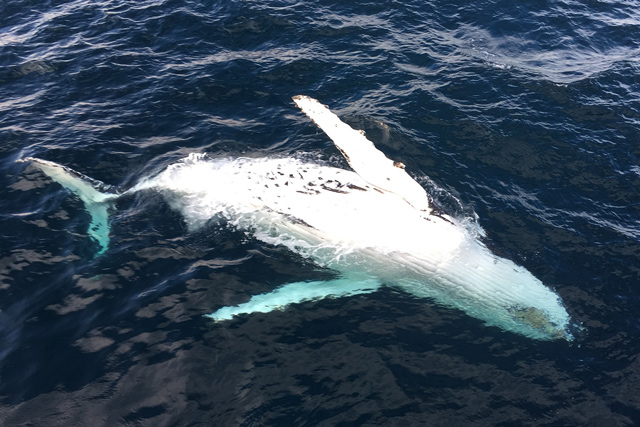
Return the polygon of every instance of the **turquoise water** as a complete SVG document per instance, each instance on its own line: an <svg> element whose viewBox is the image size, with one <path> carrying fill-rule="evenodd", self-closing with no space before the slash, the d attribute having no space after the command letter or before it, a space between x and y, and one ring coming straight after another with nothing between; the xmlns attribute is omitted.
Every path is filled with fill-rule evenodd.
<svg viewBox="0 0 640 427"><path fill-rule="evenodd" d="M271 2L115 1L3 2L0 6L0 313L0 417L5 425L308 425L634 425L640 418L637 390L640 367L638 264L640 253L639 201L640 175L640 4L636 1L588 2L483 2L448 4L417 2ZM290 97L305 93L327 104L348 123L363 130L388 156L403 162L444 211L460 218L477 216L491 250L527 268L562 297L569 314L585 328L574 343L535 341L488 326L460 312L386 288L375 293L295 305L282 312L259 314L216 325L202 315L294 281L331 279L334 275L280 246L269 246L217 221L193 232L159 194L139 193L119 199L111 221L111 243L104 255L86 231L91 220L82 203L34 168L14 161L30 155L54 161L123 190L193 152L215 157L304 156L345 168L333 144L295 108Z"/></svg>

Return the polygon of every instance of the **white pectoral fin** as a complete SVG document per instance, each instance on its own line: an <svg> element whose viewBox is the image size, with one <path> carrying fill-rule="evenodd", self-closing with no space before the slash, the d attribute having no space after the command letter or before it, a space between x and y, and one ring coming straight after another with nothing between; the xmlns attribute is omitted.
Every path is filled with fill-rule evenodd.
<svg viewBox="0 0 640 427"><path fill-rule="evenodd" d="M363 132L355 130L345 123L326 106L314 99L303 95L292 97L297 106L319 127L326 133L345 157L352 169L369 183L381 189L395 194L401 197L417 209L429 212L429 206L428 197L424 188L405 171L403 165L388 158L369 140L364 136Z"/></svg>
<svg viewBox="0 0 640 427"><path fill-rule="evenodd" d="M281 310L290 304L326 298L335 298L375 292L382 284L377 280L368 278L364 279L340 278L335 280L325 281L296 282L284 285L269 293L253 296L248 302L235 306L224 307L206 316L218 321L229 320L234 316L242 314L248 314L257 312L266 313L277 309Z"/></svg>
<svg viewBox="0 0 640 427"><path fill-rule="evenodd" d="M109 211L112 207L113 200L117 198L117 194L107 192L109 187L101 182L88 177L71 169L53 162L36 158L29 157L19 160L19 162L28 162L42 170L45 174L58 183L78 196L83 202L87 211L90 215L91 221L88 231L88 234L97 241L101 248L96 256L101 254L107 249L109 242L109 234L110 230L108 222L109 216Z"/></svg>

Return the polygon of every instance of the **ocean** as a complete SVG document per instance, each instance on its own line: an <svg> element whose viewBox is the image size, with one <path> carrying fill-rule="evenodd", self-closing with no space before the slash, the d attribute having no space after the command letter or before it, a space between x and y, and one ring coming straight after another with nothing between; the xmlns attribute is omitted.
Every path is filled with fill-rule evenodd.
<svg viewBox="0 0 640 427"><path fill-rule="evenodd" d="M640 424L640 2L636 0L423 2L418 0L345 2L145 0L0 1L0 424L10 426L630 426ZM281 245L268 244L218 220L193 230L161 195L150 190L119 198L111 220L110 245L104 253L88 232L90 217L81 201L36 168L16 160L31 156L59 163L123 191L195 152L214 158L300 157L347 169L347 165L329 139L295 107L291 97L301 93L320 100L354 128L361 129L389 157L405 164L408 172L425 187L439 209L456 218L472 218L486 234L482 241L495 253L524 267L557 293L579 330L574 340L539 341L491 326L458 310L386 286L371 294L299 303L270 313L255 313L217 324L204 315L294 281L324 279L333 273Z"/></svg>

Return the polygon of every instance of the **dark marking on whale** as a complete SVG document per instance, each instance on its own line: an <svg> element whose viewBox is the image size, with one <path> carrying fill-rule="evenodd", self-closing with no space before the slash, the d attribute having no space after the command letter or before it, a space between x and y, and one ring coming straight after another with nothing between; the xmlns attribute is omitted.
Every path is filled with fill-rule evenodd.
<svg viewBox="0 0 640 427"><path fill-rule="evenodd" d="M348 183L347 186L350 189L362 191L368 191L364 188L351 183Z"/></svg>

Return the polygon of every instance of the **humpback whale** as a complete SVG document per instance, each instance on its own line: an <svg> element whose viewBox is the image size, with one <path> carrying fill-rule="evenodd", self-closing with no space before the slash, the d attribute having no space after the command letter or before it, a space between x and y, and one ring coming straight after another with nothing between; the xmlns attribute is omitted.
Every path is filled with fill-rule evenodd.
<svg viewBox="0 0 640 427"><path fill-rule="evenodd" d="M192 154L152 176L144 178L122 194L100 182L53 162L31 157L18 160L30 163L81 198L92 218L88 233L100 244L99 255L107 251L109 243L108 217L117 198L140 191L160 191L172 208L181 212L189 229L197 229L215 216L236 229L244 230L266 244L280 245L336 273L334 280L286 283L269 293L256 295L240 305L222 307L207 316L218 322L228 321L235 316L286 308L290 304L330 297L340 297L373 292L383 286L391 286L407 294L459 310L490 325L538 340L572 339L570 318L559 296L526 269L493 253L458 219L434 211L425 189L408 174L403 164L390 159L359 131L353 129L317 100L306 96L295 96L294 103L329 137L344 156L352 170L291 158L210 158L204 154Z"/></svg>

